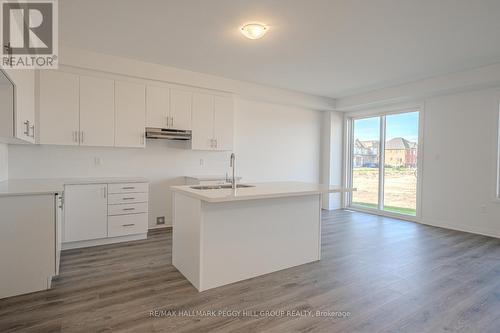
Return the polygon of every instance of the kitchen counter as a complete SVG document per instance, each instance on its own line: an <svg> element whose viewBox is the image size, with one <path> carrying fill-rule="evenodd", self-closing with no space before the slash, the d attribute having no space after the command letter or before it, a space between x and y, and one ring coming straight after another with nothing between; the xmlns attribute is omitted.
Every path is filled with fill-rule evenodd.
<svg viewBox="0 0 500 333"><path fill-rule="evenodd" d="M224 175L192 175L190 176L185 176L186 179L190 179L198 181L224 181L226 180L226 176ZM241 177L234 177L238 180L241 180Z"/></svg>
<svg viewBox="0 0 500 333"><path fill-rule="evenodd" d="M197 290L202 291L295 266L319 260L321 255L321 199L323 193L351 191L355 189L298 182L269 182L250 184L256 187L234 189L217 189L197 190L187 186L173 186L173 231L172 263L193 285Z"/></svg>
<svg viewBox="0 0 500 333"><path fill-rule="evenodd" d="M261 183L244 184L253 186L255 187L239 188L235 190L231 189L201 190L194 189L189 186L171 186L172 191L180 193L207 202L213 203L245 200L249 200L295 196L328 193L336 193L354 191L354 188L347 188L339 186L331 186L319 184L299 182L267 182Z"/></svg>
<svg viewBox="0 0 500 333"><path fill-rule="evenodd" d="M42 179L12 179L0 182L0 196L34 195L41 194L50 194L63 193L65 185L92 184L96 184L105 183L109 184L118 183L137 183L148 182L147 178L137 177L122 177L94 178L88 177L90 178L64 178Z"/></svg>

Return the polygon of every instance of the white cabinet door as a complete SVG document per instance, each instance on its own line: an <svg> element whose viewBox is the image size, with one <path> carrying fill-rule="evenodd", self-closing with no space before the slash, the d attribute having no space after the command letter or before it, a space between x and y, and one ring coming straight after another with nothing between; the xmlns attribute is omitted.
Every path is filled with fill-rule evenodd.
<svg viewBox="0 0 500 333"><path fill-rule="evenodd" d="M185 130L192 130L192 99L193 95L192 92L175 89L170 89L170 111L171 123L169 127L174 129Z"/></svg>
<svg viewBox="0 0 500 333"><path fill-rule="evenodd" d="M90 184L88 185L69 185L65 186L64 233L64 242L80 241L103 238L107 237L107 184Z"/></svg>
<svg viewBox="0 0 500 333"><path fill-rule="evenodd" d="M14 90L14 85L9 81L8 76L0 71L0 99L1 103L0 114L0 142L4 142L5 139L9 140L15 138L16 131L14 127L16 123L14 107L15 107L14 98L15 93Z"/></svg>
<svg viewBox="0 0 500 333"><path fill-rule="evenodd" d="M167 128L169 125L169 118L170 110L169 112L170 104L170 92L169 88L165 87L156 86L148 85L146 89L146 126L156 128Z"/></svg>
<svg viewBox="0 0 500 333"><path fill-rule="evenodd" d="M215 147L216 150L233 150L233 134L234 126L233 105L233 101L231 97L214 96L214 119Z"/></svg>
<svg viewBox="0 0 500 333"><path fill-rule="evenodd" d="M55 70L40 70L39 93L39 139L41 144L78 145L79 121L79 79L78 75L62 72Z"/></svg>
<svg viewBox="0 0 500 333"><path fill-rule="evenodd" d="M22 140L33 143L35 142L36 131L35 124L35 70L30 70L4 69L6 73L14 84L14 93L15 101L14 105L15 109L15 137Z"/></svg>
<svg viewBox="0 0 500 333"><path fill-rule="evenodd" d="M0 197L0 265L1 269L0 278L0 299L6 297L48 289L48 279L55 275L55 242L55 213L54 195L50 194L42 195L35 195L9 196Z"/></svg>
<svg viewBox="0 0 500 333"><path fill-rule="evenodd" d="M145 147L145 85L135 83L120 81L115 81L115 146L122 147Z"/></svg>
<svg viewBox="0 0 500 333"><path fill-rule="evenodd" d="M63 221L63 212L64 200L59 193L58 195L57 193L55 202L56 206L56 222L55 235L56 243L55 241L56 251L56 258L55 271L55 275L59 275L60 260L62 247L62 237L63 237L62 233L63 227L62 229Z"/></svg>
<svg viewBox="0 0 500 333"><path fill-rule="evenodd" d="M214 96L212 95L200 93L194 93L193 96L192 121L192 149L201 150L213 150L215 146L214 143Z"/></svg>
<svg viewBox="0 0 500 333"><path fill-rule="evenodd" d="M91 146L114 146L114 81L107 79L94 77L80 76L80 145Z"/></svg>

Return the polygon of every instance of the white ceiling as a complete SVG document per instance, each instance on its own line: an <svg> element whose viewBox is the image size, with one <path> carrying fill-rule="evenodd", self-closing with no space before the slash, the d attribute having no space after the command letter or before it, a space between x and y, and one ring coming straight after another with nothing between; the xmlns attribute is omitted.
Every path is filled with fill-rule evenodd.
<svg viewBox="0 0 500 333"><path fill-rule="evenodd" d="M115 55L241 80L253 82L329 97L337 97L384 87L427 77L500 62L500 0L245 0L60 0L60 44ZM246 40L237 30L242 23L255 20L270 24L270 31L262 40Z"/></svg>

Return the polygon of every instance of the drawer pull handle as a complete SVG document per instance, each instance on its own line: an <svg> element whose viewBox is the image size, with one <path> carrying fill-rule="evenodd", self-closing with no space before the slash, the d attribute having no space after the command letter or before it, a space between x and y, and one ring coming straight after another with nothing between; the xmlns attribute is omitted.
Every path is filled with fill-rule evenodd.
<svg viewBox="0 0 500 333"><path fill-rule="evenodd" d="M135 208L123 208L124 211L130 211L135 210Z"/></svg>
<svg viewBox="0 0 500 333"><path fill-rule="evenodd" d="M122 226L126 227L130 226L134 226L136 224L123 224Z"/></svg>
<svg viewBox="0 0 500 333"><path fill-rule="evenodd" d="M126 197L122 198L122 200L133 200L136 198L130 197Z"/></svg>
<svg viewBox="0 0 500 333"><path fill-rule="evenodd" d="M135 189L135 187L122 187L122 189L127 190Z"/></svg>

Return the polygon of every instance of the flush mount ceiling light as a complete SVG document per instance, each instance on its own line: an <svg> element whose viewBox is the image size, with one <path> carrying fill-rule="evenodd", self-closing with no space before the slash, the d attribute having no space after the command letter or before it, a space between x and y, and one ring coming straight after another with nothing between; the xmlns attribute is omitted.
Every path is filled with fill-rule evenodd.
<svg viewBox="0 0 500 333"><path fill-rule="evenodd" d="M263 37L266 33L268 31L268 27L264 24L260 23L247 23L240 28L241 33L246 37L250 39L259 39Z"/></svg>

